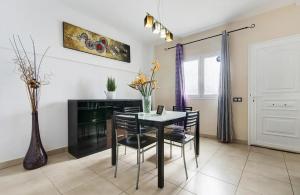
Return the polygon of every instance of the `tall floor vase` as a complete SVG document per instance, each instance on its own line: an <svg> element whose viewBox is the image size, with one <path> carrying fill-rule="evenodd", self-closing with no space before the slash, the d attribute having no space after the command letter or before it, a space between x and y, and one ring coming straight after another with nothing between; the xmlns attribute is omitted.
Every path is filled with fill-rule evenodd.
<svg viewBox="0 0 300 195"><path fill-rule="evenodd" d="M43 166L47 164L47 162L48 158L44 148L41 141L39 129L38 112L33 112L32 115L32 131L30 145L23 162L23 167L28 170L30 170L38 168Z"/></svg>

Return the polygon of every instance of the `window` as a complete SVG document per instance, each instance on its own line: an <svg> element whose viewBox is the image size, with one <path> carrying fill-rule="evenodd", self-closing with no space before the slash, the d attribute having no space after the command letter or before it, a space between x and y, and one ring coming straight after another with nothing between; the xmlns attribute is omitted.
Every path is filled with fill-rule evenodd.
<svg viewBox="0 0 300 195"><path fill-rule="evenodd" d="M198 70L199 66L198 65L198 61L196 60L192 61L190 61L184 62L184 69L185 87L185 93L189 95L198 95L199 88L198 81Z"/></svg>
<svg viewBox="0 0 300 195"><path fill-rule="evenodd" d="M202 57L196 60L185 61L183 65L184 74L185 82L185 93L191 98L215 98L218 94L219 81L220 69L220 58L216 55L212 55L210 56Z"/></svg>

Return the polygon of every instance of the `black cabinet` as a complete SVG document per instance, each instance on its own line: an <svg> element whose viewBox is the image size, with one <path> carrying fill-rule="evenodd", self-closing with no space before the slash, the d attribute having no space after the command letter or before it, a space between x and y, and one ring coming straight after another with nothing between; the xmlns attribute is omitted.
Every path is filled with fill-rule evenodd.
<svg viewBox="0 0 300 195"><path fill-rule="evenodd" d="M68 100L68 151L74 156L78 158L101 151L106 149L111 148L111 118L114 111L123 111L124 107L138 106L142 109L142 100L135 100L116 99L112 100Z"/></svg>

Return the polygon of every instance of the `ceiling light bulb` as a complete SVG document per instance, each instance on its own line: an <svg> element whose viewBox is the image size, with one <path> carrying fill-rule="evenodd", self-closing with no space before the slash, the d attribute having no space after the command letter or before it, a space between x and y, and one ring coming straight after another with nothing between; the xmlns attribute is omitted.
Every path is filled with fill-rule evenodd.
<svg viewBox="0 0 300 195"><path fill-rule="evenodd" d="M174 41L173 40L173 34L172 33L168 31L166 34L166 36L165 40L168 42Z"/></svg>
<svg viewBox="0 0 300 195"><path fill-rule="evenodd" d="M147 14L144 20L144 27L148 28L152 28L153 26L154 20L153 16L152 16L148 14Z"/></svg>
<svg viewBox="0 0 300 195"><path fill-rule="evenodd" d="M164 28L162 28L160 34L161 39L162 38L166 38L166 29Z"/></svg>
<svg viewBox="0 0 300 195"><path fill-rule="evenodd" d="M156 34L160 33L161 28L161 24L157 22L154 22L152 29L152 31L155 35Z"/></svg>

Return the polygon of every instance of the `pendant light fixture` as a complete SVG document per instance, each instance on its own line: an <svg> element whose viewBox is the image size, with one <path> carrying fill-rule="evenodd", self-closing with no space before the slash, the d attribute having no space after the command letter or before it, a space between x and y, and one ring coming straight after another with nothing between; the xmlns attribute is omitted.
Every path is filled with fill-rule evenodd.
<svg viewBox="0 0 300 195"><path fill-rule="evenodd" d="M161 29L161 24L157 21L155 21L152 27L152 32L155 34L159 34Z"/></svg>
<svg viewBox="0 0 300 195"><path fill-rule="evenodd" d="M160 32L160 38L166 38L166 29L164 28L162 28Z"/></svg>
<svg viewBox="0 0 300 195"><path fill-rule="evenodd" d="M155 34L159 34L161 39L162 38L164 39L168 42L174 41L173 40L173 34L163 25L162 24L161 20L160 20L158 20L148 13L147 12L144 21L144 27L147 28L151 28L154 35ZM158 13L159 19L160 19L160 9L159 11L160 5L160 0L158 0Z"/></svg>
<svg viewBox="0 0 300 195"><path fill-rule="evenodd" d="M151 15L147 13L147 14L144 20L144 27L148 28L152 28L154 23L154 19L152 15L151 17Z"/></svg>
<svg viewBox="0 0 300 195"><path fill-rule="evenodd" d="M172 33L168 31L166 34L165 40L168 42L174 41L173 40L173 34Z"/></svg>

